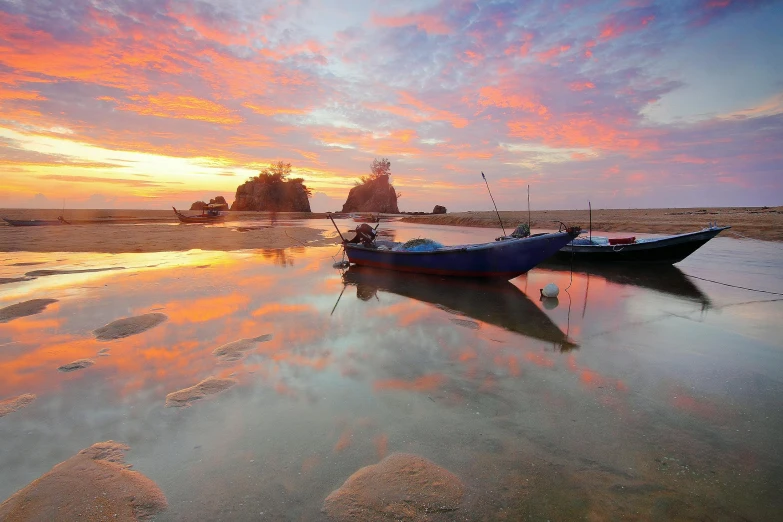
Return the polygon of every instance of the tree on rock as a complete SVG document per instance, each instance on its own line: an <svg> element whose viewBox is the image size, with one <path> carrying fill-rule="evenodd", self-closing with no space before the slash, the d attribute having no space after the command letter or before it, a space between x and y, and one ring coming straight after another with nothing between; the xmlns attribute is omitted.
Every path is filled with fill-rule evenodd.
<svg viewBox="0 0 783 522"><path fill-rule="evenodd" d="M370 212L399 213L397 202L399 195L389 181L391 174L390 161L386 158L376 159L370 165L371 174L367 176L361 176L354 187L350 191L346 202L343 206L342 212Z"/></svg>
<svg viewBox="0 0 783 522"><path fill-rule="evenodd" d="M304 178L296 178L288 179L292 171L292 165L283 161L278 161L262 171L257 175L238 187L235 200L230 210L248 210L280 212L310 212L309 198L313 192L304 184Z"/></svg>

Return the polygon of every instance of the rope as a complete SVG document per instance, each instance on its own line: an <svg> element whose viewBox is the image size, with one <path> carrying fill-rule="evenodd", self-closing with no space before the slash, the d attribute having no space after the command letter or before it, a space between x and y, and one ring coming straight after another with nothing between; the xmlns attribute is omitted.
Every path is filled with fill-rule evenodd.
<svg viewBox="0 0 783 522"><path fill-rule="evenodd" d="M696 276L689 274L685 273L686 276L704 281L740 289L757 292L783 296L783 293L750 288L721 282Z"/></svg>

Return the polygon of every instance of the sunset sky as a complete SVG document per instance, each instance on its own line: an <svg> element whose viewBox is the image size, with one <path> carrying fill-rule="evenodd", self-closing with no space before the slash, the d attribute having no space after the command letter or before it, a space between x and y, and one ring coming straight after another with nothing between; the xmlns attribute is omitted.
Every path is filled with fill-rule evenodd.
<svg viewBox="0 0 783 522"><path fill-rule="evenodd" d="M339 210L358 176L366 175L374 158L388 157L401 211L431 211L436 203L452 211L492 209L480 172L485 172L500 210L526 209L528 184L534 209L603 208L783 205L783 3L748 0L597 1L585 0L442 1L310 0L272 2L261 0L0 0L0 207L133 208L165 209L220 195L233 202L236 187L273 161L287 161L313 191L313 211Z"/></svg>

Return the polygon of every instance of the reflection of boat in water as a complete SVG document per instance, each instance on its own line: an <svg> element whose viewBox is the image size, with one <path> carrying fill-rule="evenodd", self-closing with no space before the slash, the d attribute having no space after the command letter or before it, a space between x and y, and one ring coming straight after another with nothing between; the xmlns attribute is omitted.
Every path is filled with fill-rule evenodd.
<svg viewBox="0 0 783 522"><path fill-rule="evenodd" d="M710 226L700 231L682 234L640 239L634 237L622 238L610 238L593 236L576 238L557 253L557 257L562 260L573 258L580 261L601 263L618 262L671 264L676 263L684 259L728 227Z"/></svg>
<svg viewBox="0 0 783 522"><path fill-rule="evenodd" d="M60 216L55 220L17 220L5 218L2 218L8 225L13 226L41 226L64 225L70 225L70 223Z"/></svg>
<svg viewBox="0 0 783 522"><path fill-rule="evenodd" d="M220 213L220 209L226 205L220 204L210 204L202 208L202 212L200 215L190 216L185 215L180 212L176 208L172 207L179 220L183 223L212 223L221 221L225 219L225 215Z"/></svg>
<svg viewBox="0 0 783 522"><path fill-rule="evenodd" d="M711 304L709 297L700 290L686 275L675 266L666 264L650 266L643 265L605 264L595 263L569 262L554 258L552 258L539 265L539 269L570 272L572 268L575 273L598 276L614 284L635 286L648 289L698 302L708 308Z"/></svg>
<svg viewBox="0 0 783 522"><path fill-rule="evenodd" d="M371 299L379 289L420 301L432 304L450 313L465 316L504 328L523 335L555 344L563 352L577 347L552 320L518 288L508 281L489 281L456 279L417 274L408 274L374 268L351 266L343 275L343 282L357 286L357 297L363 300Z"/></svg>

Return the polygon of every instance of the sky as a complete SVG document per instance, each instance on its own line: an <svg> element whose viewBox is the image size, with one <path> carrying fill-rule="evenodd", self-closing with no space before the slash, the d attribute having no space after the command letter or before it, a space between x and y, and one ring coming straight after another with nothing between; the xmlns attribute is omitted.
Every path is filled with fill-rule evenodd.
<svg viewBox="0 0 783 522"><path fill-rule="evenodd" d="M556 0L464 1L288 0L0 0L0 207L166 209L221 195L232 203L237 187L273 162L287 161L312 190L312 211L340 210L357 178L368 174L374 158L388 157L401 211L428 211L440 204L452 211L493 209L481 172L485 173L499 210L525 210L529 186L532 209L626 208L783 205L783 2L756 0Z"/></svg>

